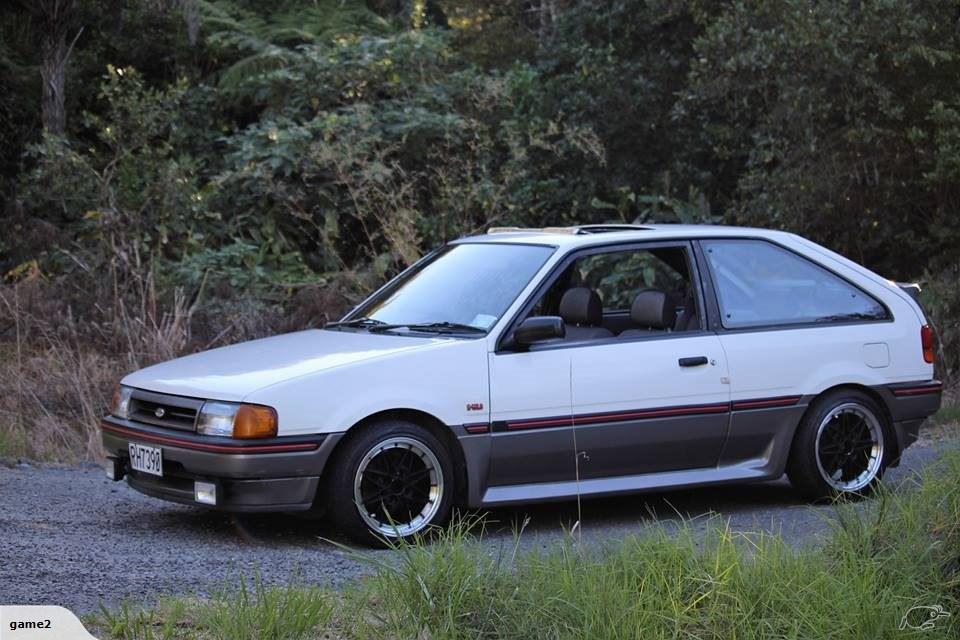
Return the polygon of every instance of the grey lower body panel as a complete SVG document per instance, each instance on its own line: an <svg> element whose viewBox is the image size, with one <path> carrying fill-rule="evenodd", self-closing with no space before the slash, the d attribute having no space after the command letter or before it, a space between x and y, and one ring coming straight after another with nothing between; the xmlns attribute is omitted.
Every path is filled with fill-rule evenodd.
<svg viewBox="0 0 960 640"><path fill-rule="evenodd" d="M739 467L745 464L760 471L767 476L777 478L784 473L796 430L808 406L810 398L804 397L795 404L781 407L773 407L734 411L731 415L728 433L718 464L719 468L732 466Z"/></svg>
<svg viewBox="0 0 960 640"><path fill-rule="evenodd" d="M873 387L881 397L889 410L893 423L926 418L938 411L941 405L942 385L935 381L919 383L906 383Z"/></svg>
<svg viewBox="0 0 960 640"><path fill-rule="evenodd" d="M939 381L921 381L879 386L873 388L883 401L893 422L897 454L889 466L898 467L900 457L905 449L915 443L919 436L919 430L926 419L938 411L941 405L942 385Z"/></svg>
<svg viewBox="0 0 960 640"><path fill-rule="evenodd" d="M710 485L775 479L781 475L771 476L765 469L764 461L728 467L674 471L574 481L554 482L489 487L484 494L480 506L488 507L501 506L531 502L559 501L582 497L598 497L667 489L687 488Z"/></svg>
<svg viewBox="0 0 960 640"><path fill-rule="evenodd" d="M491 433L488 486L482 487L471 506L488 506L568 499L578 496L599 496L726 483L775 479L783 475L796 427L807 408L807 397L792 396L754 401L743 407L722 405L719 410L713 405L648 410L637 418L512 433ZM682 411L691 415L673 415Z"/></svg>
<svg viewBox="0 0 960 640"><path fill-rule="evenodd" d="M469 508L478 508L482 505L483 495L487 482L489 468L491 445L491 439L488 433L477 435L463 432L462 427L455 433L462 450L466 467L466 475L467 489L465 497L465 506Z"/></svg>
<svg viewBox="0 0 960 640"><path fill-rule="evenodd" d="M192 477L182 475L174 477L168 476L161 478L131 471L127 476L128 485L140 492L150 496L184 504L189 504L233 512L261 512L298 511L310 509L313 505L319 483L319 476L244 480ZM217 487L218 502L216 506L201 504L194 501L193 484L195 480L212 481Z"/></svg>
<svg viewBox="0 0 960 640"><path fill-rule="evenodd" d="M321 476L330 454L344 433L325 434L311 438L279 438L220 447L226 451L198 450L228 440L187 434L111 419L104 421L102 436L107 457L114 459L131 487L147 495L179 503L194 504L194 481L210 482L217 486L217 509L229 511L292 511L309 509L315 503ZM130 470L128 447L130 442L160 448L163 456L163 477ZM307 450L285 451L293 445ZM271 446L282 450L273 452Z"/></svg>
<svg viewBox="0 0 960 640"><path fill-rule="evenodd" d="M917 418L919 419L907 420L894 423L894 427L898 445L898 450L900 453L918 440L920 428L925 421L925 418Z"/></svg>

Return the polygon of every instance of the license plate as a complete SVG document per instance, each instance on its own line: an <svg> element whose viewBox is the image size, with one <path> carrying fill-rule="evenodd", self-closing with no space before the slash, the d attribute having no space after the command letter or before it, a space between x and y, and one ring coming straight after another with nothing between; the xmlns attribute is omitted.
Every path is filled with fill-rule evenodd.
<svg viewBox="0 0 960 640"><path fill-rule="evenodd" d="M159 448L144 446L139 444L129 443L129 448L130 466L134 470L158 476L162 476L162 450Z"/></svg>

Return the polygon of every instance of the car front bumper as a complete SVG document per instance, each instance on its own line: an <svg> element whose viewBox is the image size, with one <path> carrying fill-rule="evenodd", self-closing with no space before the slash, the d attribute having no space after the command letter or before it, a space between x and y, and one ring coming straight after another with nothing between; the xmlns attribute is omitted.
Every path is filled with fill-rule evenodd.
<svg viewBox="0 0 960 640"><path fill-rule="evenodd" d="M338 433L301 437L285 437L244 441L155 427L109 417L101 421L103 443L109 462L114 466L116 479L126 478L129 486L147 495L175 502L205 506L228 511L249 512L294 511L310 509L314 504L322 473L331 452L343 433ZM129 463L129 443L161 448L163 460L163 477L132 470ZM195 485L199 482L216 486L216 504L212 505L195 501Z"/></svg>

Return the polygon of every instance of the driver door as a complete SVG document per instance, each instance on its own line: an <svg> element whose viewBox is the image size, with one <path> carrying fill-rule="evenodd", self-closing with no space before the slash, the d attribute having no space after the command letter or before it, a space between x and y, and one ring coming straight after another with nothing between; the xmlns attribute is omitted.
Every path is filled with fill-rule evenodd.
<svg viewBox="0 0 960 640"><path fill-rule="evenodd" d="M556 315L555 303L569 287L586 287L597 292L603 302L603 325L614 332L634 329L620 336L583 340L555 340L531 346L528 351L500 351L489 354L492 435L488 486L565 482L715 466L728 431L730 399L726 359L718 337L705 329L698 273L688 243L651 243L624 248L587 250L566 260L521 316ZM695 319L680 330L665 325L658 328L631 326L631 304L638 293L652 289L679 293L675 299L692 301L686 308L677 306L676 313L692 313Z"/></svg>

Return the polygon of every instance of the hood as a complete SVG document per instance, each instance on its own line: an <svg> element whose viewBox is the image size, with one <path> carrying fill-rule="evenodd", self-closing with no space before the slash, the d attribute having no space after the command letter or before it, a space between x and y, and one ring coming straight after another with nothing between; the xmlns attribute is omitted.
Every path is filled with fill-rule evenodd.
<svg viewBox="0 0 960 640"><path fill-rule="evenodd" d="M304 375L415 350L450 341L446 339L332 330L308 330L246 342L189 355L142 369L126 376L122 381L124 385L157 392L208 399L239 401L256 390Z"/></svg>

